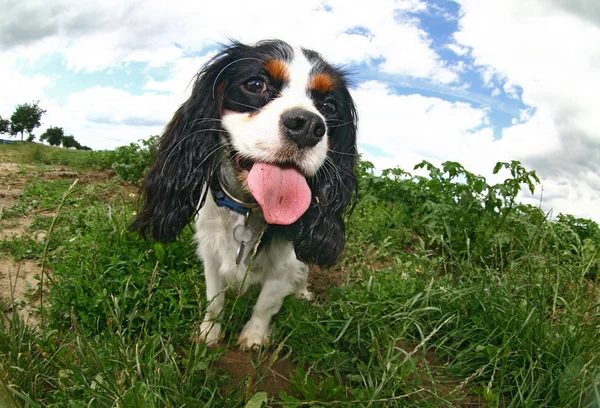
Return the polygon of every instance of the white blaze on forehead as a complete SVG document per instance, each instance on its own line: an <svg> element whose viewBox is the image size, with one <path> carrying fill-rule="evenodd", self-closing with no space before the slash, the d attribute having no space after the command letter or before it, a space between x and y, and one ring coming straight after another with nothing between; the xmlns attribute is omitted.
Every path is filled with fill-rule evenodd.
<svg viewBox="0 0 600 408"><path fill-rule="evenodd" d="M311 79L311 73L313 66L304 54L301 48L294 48L294 56L291 62L288 63L288 82L283 88L280 93L280 97L270 103L278 106L278 109L281 109L280 113L288 109L297 108L304 109L318 115L325 123L325 119L314 105L314 102L309 95L309 86Z"/></svg>
<svg viewBox="0 0 600 408"><path fill-rule="evenodd" d="M284 88L281 93L282 97L293 98L299 100L306 99L306 104L312 107L312 101L308 96L308 84L309 84L312 65L305 56L301 48L294 48L294 59L289 63L288 70L289 83Z"/></svg>

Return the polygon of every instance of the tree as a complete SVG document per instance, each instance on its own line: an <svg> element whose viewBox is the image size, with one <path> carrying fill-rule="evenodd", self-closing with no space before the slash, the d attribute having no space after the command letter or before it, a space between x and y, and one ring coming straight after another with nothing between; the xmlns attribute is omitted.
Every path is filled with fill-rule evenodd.
<svg viewBox="0 0 600 408"><path fill-rule="evenodd" d="M5 119L0 116L0 134L9 133L10 129L10 120L6 119Z"/></svg>
<svg viewBox="0 0 600 408"><path fill-rule="evenodd" d="M34 137L32 133L34 129L41 125L41 116L47 112L39 107L39 101L35 102L18 105L15 111L11 117L11 125L10 134L15 137L19 132L21 135L21 140L23 141L24 132L27 132L29 136L29 140L33 140Z"/></svg>
<svg viewBox="0 0 600 408"><path fill-rule="evenodd" d="M50 127L39 137L41 142L47 141L49 145L54 146L60 146L63 142L63 138L65 137L63 129L60 127Z"/></svg>
<svg viewBox="0 0 600 408"><path fill-rule="evenodd" d="M62 141L62 146L66 148L71 148L80 149L83 147L75 140L74 136L70 135L68 136L63 136Z"/></svg>
<svg viewBox="0 0 600 408"><path fill-rule="evenodd" d="M62 127L57 127L51 126L41 135L40 140L41 142L47 141L50 145L54 146L58 146L62 144L63 148L74 148L78 150L91 150L91 148L82 145L71 135L65 135Z"/></svg>

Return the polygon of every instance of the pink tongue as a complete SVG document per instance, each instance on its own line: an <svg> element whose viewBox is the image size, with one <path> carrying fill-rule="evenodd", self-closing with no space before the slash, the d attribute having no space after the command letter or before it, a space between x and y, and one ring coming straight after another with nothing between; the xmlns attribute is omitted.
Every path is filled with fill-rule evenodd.
<svg viewBox="0 0 600 408"><path fill-rule="evenodd" d="M248 175L248 185L252 194L262 208L266 222L271 224L290 225L300 218L309 207L311 200L311 191L303 175L297 169L289 167L283 168L273 164L258 162L253 165Z"/></svg>

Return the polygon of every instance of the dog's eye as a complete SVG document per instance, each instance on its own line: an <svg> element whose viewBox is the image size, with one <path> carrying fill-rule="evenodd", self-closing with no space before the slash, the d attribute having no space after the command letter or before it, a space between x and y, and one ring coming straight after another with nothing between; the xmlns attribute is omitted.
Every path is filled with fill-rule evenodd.
<svg viewBox="0 0 600 408"><path fill-rule="evenodd" d="M265 92L267 87L265 82L264 80L255 78L255 79L248 80L244 85L244 89L247 91L251 93L260 94Z"/></svg>
<svg viewBox="0 0 600 408"><path fill-rule="evenodd" d="M321 104L321 111L326 115L332 115L336 113L337 111L337 107L334 101L326 101Z"/></svg>

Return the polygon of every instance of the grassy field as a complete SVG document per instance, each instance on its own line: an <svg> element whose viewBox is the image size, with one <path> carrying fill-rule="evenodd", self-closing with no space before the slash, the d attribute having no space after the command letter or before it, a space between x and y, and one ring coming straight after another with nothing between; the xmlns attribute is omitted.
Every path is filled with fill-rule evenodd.
<svg viewBox="0 0 600 408"><path fill-rule="evenodd" d="M143 240L126 230L136 211L137 189L135 185L152 155L152 144L127 146L114 152L80 152L26 143L0 146L0 316L0 407L446 407L600 407L600 230L596 223L563 214L552 220L538 208L516 202L520 187L535 188L537 176L514 161L496 166L508 176L505 182L493 186L450 161L440 168L422 162L429 177L415 177L397 168L375 177L370 163L361 163L361 199L348 224L348 246L340 264L329 270L311 269L311 284L317 298L312 304L289 297L275 319L271 348L248 354L236 350L236 337L250 313L258 291L241 296L228 294L223 324L227 335L221 347L211 349L190 340L205 307L202 267L195 256L189 229L175 244L163 245Z"/></svg>

